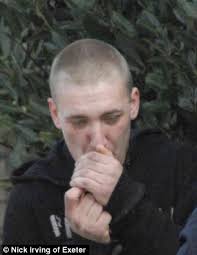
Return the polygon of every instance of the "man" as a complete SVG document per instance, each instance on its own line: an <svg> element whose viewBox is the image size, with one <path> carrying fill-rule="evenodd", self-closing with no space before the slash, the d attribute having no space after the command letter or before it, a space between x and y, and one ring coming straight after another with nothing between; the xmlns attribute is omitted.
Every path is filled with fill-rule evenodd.
<svg viewBox="0 0 197 255"><path fill-rule="evenodd" d="M55 126L62 131L64 139L43 159L28 163L16 171L12 179L16 185L11 193L5 218L4 229L4 243L31 244L85 244L90 244L90 254L136 254L165 255L176 254L179 245L178 240L178 235L194 205L197 199L195 189L197 174L197 153L191 148L172 143L158 130L133 131L131 127L139 112L140 100L139 90L132 85L132 78L126 61L116 49L104 42L92 39L82 39L69 45L57 55L52 65L50 76L50 88L52 97L48 99L49 108Z"/></svg>

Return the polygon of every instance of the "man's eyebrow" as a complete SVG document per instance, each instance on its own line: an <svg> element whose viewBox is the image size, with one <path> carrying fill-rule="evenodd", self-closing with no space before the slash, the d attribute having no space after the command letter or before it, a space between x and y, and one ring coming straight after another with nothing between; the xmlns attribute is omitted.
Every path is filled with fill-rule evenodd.
<svg viewBox="0 0 197 255"><path fill-rule="evenodd" d="M118 109L114 109L116 110L109 111L102 114L102 116L106 116L116 114L122 114L123 112L123 110Z"/></svg>
<svg viewBox="0 0 197 255"><path fill-rule="evenodd" d="M78 115L73 115L67 116L64 118L70 120L75 119L84 119L88 117L84 115L82 115L76 114Z"/></svg>
<svg viewBox="0 0 197 255"><path fill-rule="evenodd" d="M82 119L87 119L88 117L88 116L80 114L72 114L74 115L66 116L65 115L65 119L69 120ZM124 111L119 109L115 109L113 110L104 112L101 116L102 117L106 117L110 115L117 114L122 114L123 112Z"/></svg>

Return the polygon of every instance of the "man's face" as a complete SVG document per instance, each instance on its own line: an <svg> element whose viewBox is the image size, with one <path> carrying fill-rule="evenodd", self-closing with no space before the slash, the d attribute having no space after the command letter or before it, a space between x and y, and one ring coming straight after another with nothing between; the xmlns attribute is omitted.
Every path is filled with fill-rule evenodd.
<svg viewBox="0 0 197 255"><path fill-rule="evenodd" d="M126 87L122 84L120 80L113 81L99 82L95 85L86 85L81 87L74 85L69 85L64 88L60 86L57 95L57 104L56 106L52 99L48 100L51 113L54 122L57 128L61 129L68 148L74 160L78 160L82 155L90 151L94 151L97 145L103 145L110 150L117 159L123 164L126 155L130 133L130 121L136 117L139 109L139 94L137 88L129 97Z"/></svg>

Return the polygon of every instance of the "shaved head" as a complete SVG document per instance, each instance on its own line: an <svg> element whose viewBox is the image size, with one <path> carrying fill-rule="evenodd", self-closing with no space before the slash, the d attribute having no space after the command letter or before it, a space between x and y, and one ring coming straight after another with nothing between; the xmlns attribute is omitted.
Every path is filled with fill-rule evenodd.
<svg viewBox="0 0 197 255"><path fill-rule="evenodd" d="M88 84L96 85L99 81L108 81L109 79L114 80L119 79L127 86L129 93L132 86L132 79L127 62L120 52L110 45L102 41L94 39L81 39L70 44L63 49L55 58L52 65L49 79L51 94L55 100L57 93L59 85L65 87L69 84L80 86Z"/></svg>

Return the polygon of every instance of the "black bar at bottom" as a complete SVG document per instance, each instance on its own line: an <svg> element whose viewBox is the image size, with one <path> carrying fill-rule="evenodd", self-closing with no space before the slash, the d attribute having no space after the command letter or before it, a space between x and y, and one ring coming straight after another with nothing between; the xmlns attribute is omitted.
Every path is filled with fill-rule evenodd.
<svg viewBox="0 0 197 255"><path fill-rule="evenodd" d="M29 254L33 255L38 254L44 254L48 255L59 254L70 254L85 255L89 255L89 246L87 245L41 245L4 245L1 247L1 251L3 255L18 254Z"/></svg>

